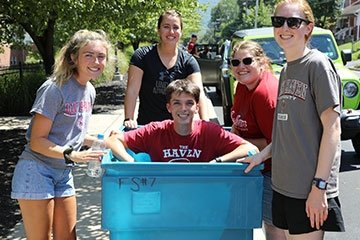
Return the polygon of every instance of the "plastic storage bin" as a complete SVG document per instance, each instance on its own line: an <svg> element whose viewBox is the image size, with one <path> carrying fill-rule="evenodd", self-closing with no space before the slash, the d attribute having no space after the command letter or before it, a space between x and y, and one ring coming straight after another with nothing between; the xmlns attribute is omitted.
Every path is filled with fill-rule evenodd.
<svg viewBox="0 0 360 240"><path fill-rule="evenodd" d="M260 228L262 223L262 206L263 178L261 172L262 166L255 168L248 174L244 174L245 164L227 163L170 163L138 162L134 163L122 162L112 157L111 152L103 158L102 166L105 170L102 180L102 229L110 231L110 239L115 240L240 240L253 239L253 228ZM138 157L148 160L146 154L141 153Z"/></svg>

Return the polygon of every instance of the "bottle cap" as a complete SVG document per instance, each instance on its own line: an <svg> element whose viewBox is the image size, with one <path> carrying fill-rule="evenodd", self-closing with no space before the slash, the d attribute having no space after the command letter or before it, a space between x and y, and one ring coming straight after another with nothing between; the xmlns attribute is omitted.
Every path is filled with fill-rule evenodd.
<svg viewBox="0 0 360 240"><path fill-rule="evenodd" d="M248 152L248 156L252 156L256 154L256 151L255 150L251 150L249 151Z"/></svg>
<svg viewBox="0 0 360 240"><path fill-rule="evenodd" d="M97 135L98 140L99 139L104 139L104 134L100 133Z"/></svg>

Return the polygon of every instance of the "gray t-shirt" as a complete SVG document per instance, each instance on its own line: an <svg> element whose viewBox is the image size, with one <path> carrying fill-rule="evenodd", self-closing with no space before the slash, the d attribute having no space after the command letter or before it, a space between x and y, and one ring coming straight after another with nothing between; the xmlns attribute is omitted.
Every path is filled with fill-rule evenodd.
<svg viewBox="0 0 360 240"><path fill-rule="evenodd" d="M320 116L323 111L331 107L340 114L341 106L341 82L330 61L325 55L316 50L311 50L308 54L301 58L292 62L288 62L281 72L279 86L277 105L274 117L272 152L273 165L272 166L272 179L273 189L282 194L293 198L306 199L311 189L312 181L314 177L317 166L320 143L323 131ZM339 143L335 157L331 160L333 163L327 191L327 197L334 197L338 195L338 176L340 164L341 147Z"/></svg>
<svg viewBox="0 0 360 240"><path fill-rule="evenodd" d="M60 87L51 79L44 82L37 92L37 96L30 112L32 114L38 113L53 121L52 122L52 126L47 139L55 144L61 146L73 146L74 150L79 150L85 138L95 98L95 87L89 82L85 85L81 85L73 78L72 78ZM32 120L26 134L27 143L23 152L19 158L22 159L31 159L41 161L52 167L62 169L67 167L64 159L51 158L32 151L29 145L29 140L32 127Z"/></svg>

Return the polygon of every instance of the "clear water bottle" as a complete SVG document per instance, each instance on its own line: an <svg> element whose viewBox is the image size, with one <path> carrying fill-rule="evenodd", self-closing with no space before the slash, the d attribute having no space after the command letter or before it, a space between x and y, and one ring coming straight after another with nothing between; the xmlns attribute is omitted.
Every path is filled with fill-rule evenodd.
<svg viewBox="0 0 360 240"><path fill-rule="evenodd" d="M102 174L101 162L99 161L89 161L88 163L87 174L88 176L97 178L101 176ZM92 151L105 151L104 135L102 134L98 134L97 137L96 141L95 139L94 141L91 148Z"/></svg>

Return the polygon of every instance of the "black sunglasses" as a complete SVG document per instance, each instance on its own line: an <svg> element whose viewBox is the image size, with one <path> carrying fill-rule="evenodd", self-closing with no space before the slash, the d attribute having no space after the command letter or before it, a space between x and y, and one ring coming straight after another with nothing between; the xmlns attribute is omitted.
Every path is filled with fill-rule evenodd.
<svg viewBox="0 0 360 240"><path fill-rule="evenodd" d="M254 60L250 57L246 57L246 58L241 59L243 60L235 59L231 59L230 62L232 66L236 67L240 65L241 62L241 60L244 65L251 65L253 61Z"/></svg>
<svg viewBox="0 0 360 240"><path fill-rule="evenodd" d="M273 16L271 17L272 25L273 27L278 28L282 27L286 21L288 27L292 29L297 29L301 26L302 22L304 22L309 25L310 21L305 19L294 17L289 17L289 18L277 16Z"/></svg>

